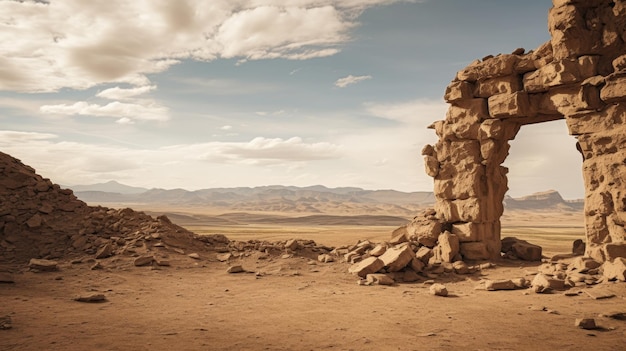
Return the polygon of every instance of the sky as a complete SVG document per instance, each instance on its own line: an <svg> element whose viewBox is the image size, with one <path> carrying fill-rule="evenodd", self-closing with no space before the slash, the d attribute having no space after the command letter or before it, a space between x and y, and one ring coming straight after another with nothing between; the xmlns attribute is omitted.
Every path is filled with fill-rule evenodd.
<svg viewBox="0 0 626 351"><path fill-rule="evenodd" d="M148 0L126 1L38 0L0 0L0 151L16 157L56 183L67 185L92 184L115 180L132 186L189 189L273 185L355 187L409 191L432 191L433 181L425 173L420 149L437 141L434 131L426 128L434 121L444 119L447 106L441 97L458 70L489 54L509 53L521 46L531 51L549 39L546 16L552 1L482 0ZM566 198L583 198L581 159L563 120L521 128L504 165L509 167L509 196L520 196L555 188Z"/></svg>

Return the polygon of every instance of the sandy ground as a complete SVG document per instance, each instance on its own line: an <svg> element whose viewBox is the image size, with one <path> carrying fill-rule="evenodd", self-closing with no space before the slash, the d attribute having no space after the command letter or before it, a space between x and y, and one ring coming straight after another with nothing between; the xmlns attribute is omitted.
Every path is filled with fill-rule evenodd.
<svg viewBox="0 0 626 351"><path fill-rule="evenodd" d="M14 284L0 284L0 317L11 317L12 329L0 330L0 350L452 350L621 350L626 349L626 321L607 317L616 312L626 312L626 283L605 283L587 288L574 288L575 296L567 296L558 291L550 294L535 294L529 290L489 291L478 289L484 279L531 277L539 264L516 261L498 261L497 268L484 270L471 275L443 274L437 281L447 286L451 296L441 297L430 295L426 277L415 283L386 286L358 286L356 277L347 273L348 264L340 262L324 264L301 257L261 259L254 254L222 263L208 257L197 260L184 256L173 257L171 267L134 267L127 261L114 257L103 261L104 270L90 270L90 262L74 264L63 262L58 272L39 273L29 272L24 266L4 267L13 270ZM87 292L102 292L108 300L98 303L74 302L73 297ZM585 330L574 327L575 318L594 317L599 329ZM238 263L253 273L227 274L226 268ZM608 293L616 295L611 298L596 300L589 295ZM360 232L354 231L346 241L354 243Z"/></svg>

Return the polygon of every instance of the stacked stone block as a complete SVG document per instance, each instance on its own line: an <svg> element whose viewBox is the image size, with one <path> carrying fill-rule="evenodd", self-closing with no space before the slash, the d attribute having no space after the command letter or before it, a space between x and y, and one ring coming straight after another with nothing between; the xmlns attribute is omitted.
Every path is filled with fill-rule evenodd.
<svg viewBox="0 0 626 351"><path fill-rule="evenodd" d="M606 245L614 252L626 239L626 1L592 0L553 0L553 7L550 11L548 25L553 39L527 54L523 49L475 61L459 72L446 90L444 97L450 106L445 119L431 124L440 140L433 146L428 145L422 150L427 174L434 178L435 216L443 228L447 228L461 240L461 253L471 251L474 259L497 258L500 254L500 218L503 212L502 201L507 190L507 168L501 166L508 154L509 144L523 125L565 118L571 135L575 135L584 160L583 169L586 190L585 209L587 240L587 254L600 261L607 260Z"/></svg>

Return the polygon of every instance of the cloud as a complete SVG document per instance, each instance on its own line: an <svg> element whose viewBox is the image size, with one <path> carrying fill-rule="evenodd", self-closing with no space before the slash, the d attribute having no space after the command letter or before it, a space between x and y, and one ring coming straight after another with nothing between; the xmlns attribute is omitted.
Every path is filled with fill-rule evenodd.
<svg viewBox="0 0 626 351"><path fill-rule="evenodd" d="M169 118L169 110L165 107L159 105L151 101L146 101L146 104L129 103L125 103L117 101L109 103L105 105L94 104L90 104L84 101L80 101L72 104L44 105L40 107L40 112L45 114L60 115L75 115L120 118L118 122L123 124L135 119L150 121L167 121Z"/></svg>
<svg viewBox="0 0 626 351"><path fill-rule="evenodd" d="M144 94L148 92L156 89L156 85L148 85L132 88L123 88L117 87L107 89L100 92L95 95L98 97L114 100L126 100L135 98L136 96Z"/></svg>
<svg viewBox="0 0 626 351"><path fill-rule="evenodd" d="M5 131L0 130L0 140L6 143L33 141L53 139L59 137L56 135L47 133L27 132L13 131L3 130Z"/></svg>
<svg viewBox="0 0 626 351"><path fill-rule="evenodd" d="M335 87L336 86L340 88L343 88L349 85L355 84L365 80L371 79L373 77L369 75L359 76L348 75L350 76L338 79L335 83Z"/></svg>
<svg viewBox="0 0 626 351"><path fill-rule="evenodd" d="M449 105L442 100L422 99L417 99L409 101L396 103L370 103L366 104L367 111L374 116L404 123L414 124L418 124L424 128L436 120L441 120L445 119L447 110Z"/></svg>
<svg viewBox="0 0 626 351"><path fill-rule="evenodd" d="M231 130L233 127L230 125L225 125L223 126L219 129L226 131Z"/></svg>
<svg viewBox="0 0 626 351"><path fill-rule="evenodd" d="M231 163L237 163L253 165L313 161L319 160L336 159L341 157L340 146L325 142L307 143L298 137L294 137L287 139L257 137L248 142L215 142L167 147L168 150L178 149L189 155L197 155L197 158L205 161Z"/></svg>
<svg viewBox="0 0 626 351"><path fill-rule="evenodd" d="M147 75L162 72L185 59L208 61L220 58L238 58L245 60L280 58L299 60L333 55L340 51L340 45L350 40L351 30L357 25L356 18L367 7L395 2L395 0L237 0L215 0L211 1L185 0L173 2L169 0L138 1L111 0L104 3L78 0L44 2L20 1L0 1L0 42L12 44L0 46L0 90L27 92L52 92L63 88L84 89L105 83L125 83L135 85L149 85ZM106 92L114 95L122 92Z"/></svg>

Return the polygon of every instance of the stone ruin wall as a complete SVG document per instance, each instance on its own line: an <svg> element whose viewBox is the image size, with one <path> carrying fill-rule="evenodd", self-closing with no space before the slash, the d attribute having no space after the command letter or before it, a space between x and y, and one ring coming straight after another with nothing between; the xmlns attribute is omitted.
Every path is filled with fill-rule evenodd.
<svg viewBox="0 0 626 351"><path fill-rule="evenodd" d="M500 218L504 210L502 202L507 190L507 168L501 166L508 154L509 144L523 125L565 118L570 134L577 138L577 148L582 155L585 197L586 255L602 262L617 256L626 258L626 1L592 0L554 0L549 13L548 26L552 39L528 54L523 49L474 62L459 72L446 90L445 99L450 105L446 118L431 125L440 139L434 146L426 145L423 150L426 173L433 178L436 200L434 217L442 231L448 230L460 238L462 256L472 259L486 259L499 257L501 248L500 231Z"/></svg>

